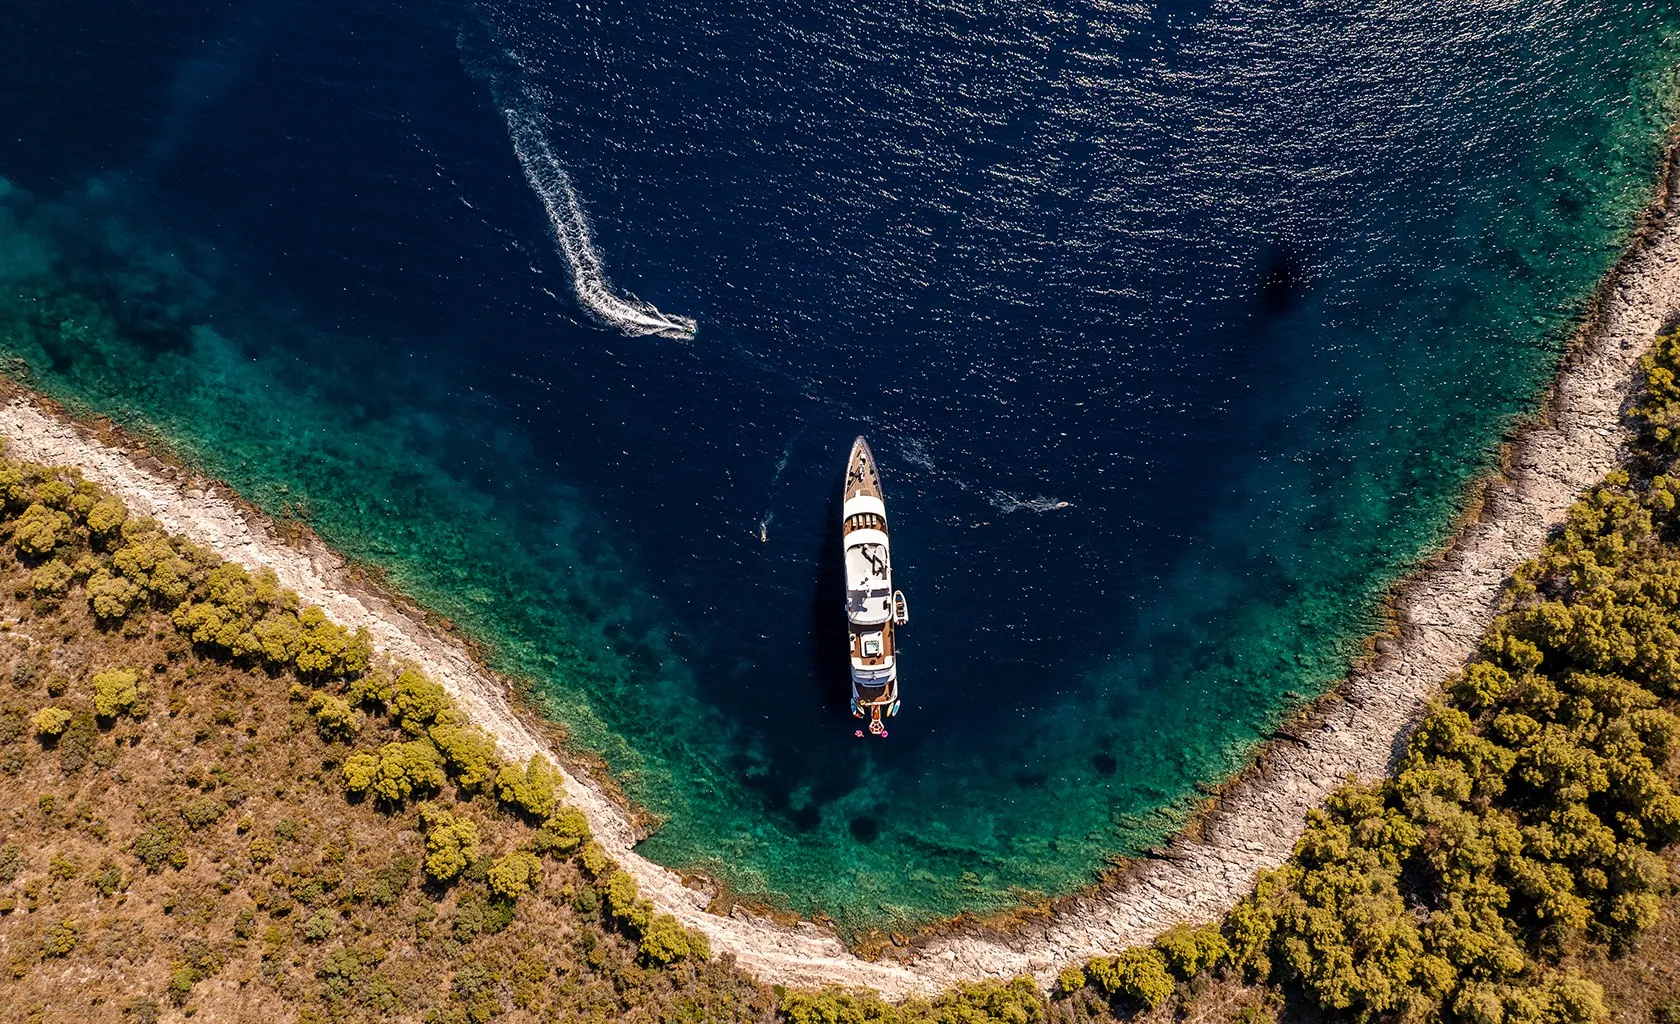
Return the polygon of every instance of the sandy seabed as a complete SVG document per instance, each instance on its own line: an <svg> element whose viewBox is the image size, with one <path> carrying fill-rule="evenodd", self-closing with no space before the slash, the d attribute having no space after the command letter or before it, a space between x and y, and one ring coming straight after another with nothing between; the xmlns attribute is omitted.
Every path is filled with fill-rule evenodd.
<svg viewBox="0 0 1680 1024"><path fill-rule="evenodd" d="M865 961L851 954L837 936L811 923L786 925L736 909L727 917L707 912L713 894L635 853L636 832L629 813L575 771L566 773L567 798L586 813L598 839L654 902L765 981L807 987L835 984L872 987L890 998L937 992L958 982L1030 973L1047 987L1062 966L1148 942L1172 924L1216 919L1250 890L1258 874L1285 862L1304 827L1306 813L1350 776L1368 779L1385 775L1433 693L1468 660L1496 612L1499 593L1515 567L1534 555L1577 497L1622 461L1629 436L1622 414L1650 341L1680 313L1680 163L1671 151L1658 199L1602 288L1551 389L1540 420L1523 428L1509 446L1502 471L1486 483L1480 513L1394 594L1394 634L1378 642L1375 654L1293 728L1261 750L1252 767L1230 783L1196 828L1091 893L1061 901L1050 914L1005 931L978 929L935 935L898 960ZM365 582L319 540L290 538L224 487L176 470L129 441L106 442L94 428L67 420L52 404L22 392L0 404L0 430L15 457L75 467L168 529L248 567L273 569L281 582L346 626L367 628L380 650L412 661L445 686L472 718L496 736L506 756L522 760L547 747L504 681L477 662L466 646Z"/></svg>

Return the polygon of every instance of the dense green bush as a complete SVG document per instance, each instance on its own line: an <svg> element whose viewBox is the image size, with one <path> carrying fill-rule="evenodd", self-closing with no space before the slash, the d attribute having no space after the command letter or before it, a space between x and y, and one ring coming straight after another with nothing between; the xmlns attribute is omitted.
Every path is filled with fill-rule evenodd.
<svg viewBox="0 0 1680 1024"><path fill-rule="evenodd" d="M642 932L638 945L639 954L645 962L658 965L667 965L694 955L703 960L709 956L709 949L703 936L685 931L673 915L656 913Z"/></svg>
<svg viewBox="0 0 1680 1024"><path fill-rule="evenodd" d="M54 740L62 736L74 718L73 713L63 708L49 706L39 710L30 719L32 727L37 735L47 740Z"/></svg>
<svg viewBox="0 0 1680 1024"><path fill-rule="evenodd" d="M31 588L37 595L56 597L61 597L67 594L74 577L74 572L70 565L58 558L54 558L34 569L31 575Z"/></svg>
<svg viewBox="0 0 1680 1024"><path fill-rule="evenodd" d="M499 768L494 740L477 727L444 722L432 724L426 732L445 759L448 772L458 785L469 792L476 791L494 778Z"/></svg>
<svg viewBox="0 0 1680 1024"><path fill-rule="evenodd" d="M615 870L607 877L604 889L607 910L610 916L624 925L634 935L640 935L651 922L654 911L651 903L640 898L638 886L630 875L620 870Z"/></svg>
<svg viewBox="0 0 1680 1024"><path fill-rule="evenodd" d="M591 840L584 842L578 853L578 863L589 877L602 881L612 872L616 871L616 866L597 843Z"/></svg>
<svg viewBox="0 0 1680 1024"><path fill-rule="evenodd" d="M93 543L102 548L110 546L111 542L119 536L120 529L127 516L127 508L121 500L109 496L95 502L88 510L85 521Z"/></svg>
<svg viewBox="0 0 1680 1024"><path fill-rule="evenodd" d="M480 838L477 826L470 818L455 815L431 805L423 805L420 810L420 825L425 838L427 852L424 862L425 875L434 882L447 883L459 877L478 856Z"/></svg>
<svg viewBox="0 0 1680 1024"><path fill-rule="evenodd" d="M538 854L564 855L576 851L592 837L586 817L575 808L561 807L545 820L533 837L532 848Z"/></svg>
<svg viewBox="0 0 1680 1024"><path fill-rule="evenodd" d="M561 772L542 754L533 754L523 768L504 766L496 776L496 790L498 798L505 804L517 808L532 820L542 821L554 813L558 805L563 783Z"/></svg>
<svg viewBox="0 0 1680 1024"><path fill-rule="evenodd" d="M89 878L88 883L100 896L108 898L115 896L123 887L124 880L121 868L113 860L107 859L101 862Z"/></svg>
<svg viewBox="0 0 1680 1024"><path fill-rule="evenodd" d="M1178 925L1156 938L1155 947L1164 957L1170 970L1180 978L1188 979L1223 962L1229 955L1229 946L1217 925L1194 926Z"/></svg>
<svg viewBox="0 0 1680 1024"><path fill-rule="evenodd" d="M418 735L424 735L428 726L449 708L448 697L442 688L411 667L403 670L389 686L389 711L405 731Z"/></svg>
<svg viewBox="0 0 1680 1024"><path fill-rule="evenodd" d="M906 1009L888 1004L872 991L857 991L831 987L815 993L791 991L783 998L780 1008L783 1018L791 1024L904 1024L909 1020Z"/></svg>
<svg viewBox="0 0 1680 1024"><path fill-rule="evenodd" d="M36 558L44 558L50 555L58 546L69 542L73 535L73 524L69 516L62 512L37 502L28 506L22 515L13 522L11 529L14 543L21 553Z"/></svg>
<svg viewBox="0 0 1680 1024"><path fill-rule="evenodd" d="M435 747L427 740L385 743L377 752L359 751L347 758L342 768L346 789L355 794L370 793L387 805L398 806L417 793L433 792L447 783L442 761Z"/></svg>
<svg viewBox="0 0 1680 1024"><path fill-rule="evenodd" d="M197 938L185 941L173 962L168 987L168 994L178 1007L185 1004L194 986L215 974L222 966L221 958L208 942Z"/></svg>
<svg viewBox="0 0 1680 1024"><path fill-rule="evenodd" d="M934 999L929 1016L933 1024L1035 1024L1047 1018L1047 1004L1033 980L1027 977L1018 977L1006 982L988 981L963 985Z"/></svg>
<svg viewBox="0 0 1680 1024"><path fill-rule="evenodd" d="M193 831L198 831L208 827L220 819L227 809L226 805L219 799L209 794L203 794L184 803L180 810L181 816Z"/></svg>
<svg viewBox="0 0 1680 1024"><path fill-rule="evenodd" d="M1173 993L1175 986L1164 956L1152 948L1126 950L1114 957L1095 958L1084 969L1089 981L1110 997L1141 1004L1149 1008L1157 1007Z"/></svg>
<svg viewBox="0 0 1680 1024"><path fill-rule="evenodd" d="M350 741L360 731L364 720L363 714L342 697L318 692L310 695L305 706L316 719L318 731L324 739Z"/></svg>
<svg viewBox="0 0 1680 1024"><path fill-rule="evenodd" d="M97 621L110 626L121 621L136 607L143 597L141 589L128 579L113 574L103 566L91 574L86 588L91 610Z"/></svg>
<svg viewBox="0 0 1680 1024"><path fill-rule="evenodd" d="M130 849L137 859L151 871L156 872L167 866L179 869L187 864L187 857L179 831L174 825L165 820L154 819L148 823L135 839Z"/></svg>
<svg viewBox="0 0 1680 1024"><path fill-rule="evenodd" d="M492 892L503 899L513 901L535 889L541 881L542 873L541 861L533 854L523 851L514 851L495 860L488 870L487 881Z"/></svg>
<svg viewBox="0 0 1680 1024"><path fill-rule="evenodd" d="M94 707L97 715L105 719L113 719L121 715L132 713L144 695L137 672L130 669L112 669L95 674L92 678Z"/></svg>
<svg viewBox="0 0 1680 1024"><path fill-rule="evenodd" d="M42 953L44 957L62 958L67 956L76 948L78 941L78 930L72 922L61 920L48 927L41 941Z"/></svg>

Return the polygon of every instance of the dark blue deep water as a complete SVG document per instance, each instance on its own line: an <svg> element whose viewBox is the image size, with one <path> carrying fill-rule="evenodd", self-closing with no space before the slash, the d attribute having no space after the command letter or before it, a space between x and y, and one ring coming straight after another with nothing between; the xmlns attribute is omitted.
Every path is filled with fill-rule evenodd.
<svg viewBox="0 0 1680 1024"><path fill-rule="evenodd" d="M485 643L664 825L644 846L663 863L712 870L740 890L854 926L898 924L1070 890L1171 831L1199 792L1230 774L1279 718L1341 676L1394 580L1441 539L1469 483L1544 386L1580 309L1647 198L1674 97L1680 15L1658 2L1201 3L803 3L227 2L180 14L21 0L0 13L0 348L43 391L158 436L274 514L296 516ZM857 433L868 435L885 473L898 575L914 612L901 659L904 709L885 743L854 740L846 700L836 520L842 458Z"/></svg>

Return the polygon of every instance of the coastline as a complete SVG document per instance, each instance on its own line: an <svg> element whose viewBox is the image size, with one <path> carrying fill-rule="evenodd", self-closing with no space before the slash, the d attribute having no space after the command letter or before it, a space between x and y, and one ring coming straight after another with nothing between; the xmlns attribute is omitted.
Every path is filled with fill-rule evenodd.
<svg viewBox="0 0 1680 1024"><path fill-rule="evenodd" d="M902 953L904 961L868 962L852 954L834 934L809 923L785 925L736 909L726 918L706 912L713 893L634 853L637 823L603 788L567 769L567 799L586 813L598 839L652 900L766 981L805 987L837 984L874 987L890 998L932 993L961 981L1030 973L1045 985L1062 965L1145 943L1174 923L1216 918L1250 889L1257 874L1286 861L1311 809L1348 776L1382 776L1431 695L1471 655L1495 612L1499 594L1511 570L1534 553L1580 492L1622 461L1628 434L1620 413L1635 383L1638 359L1680 303L1679 149L1670 146L1656 198L1623 256L1601 284L1534 422L1515 433L1500 470L1484 483L1445 549L1395 588L1391 630L1344 682L1304 711L1227 784L1185 834L1098 886L1006 931L982 928L937 931ZM0 403L0 429L15 454L34 461L78 466L139 512L232 561L273 569L283 583L348 627L366 626L381 650L416 662L497 738L506 755L522 760L539 749L554 753L540 722L522 711L508 682L483 667L465 643L428 622L420 610L383 592L306 530L301 538L259 514L215 482L174 472L142 449L67 420L53 405L20 392Z"/></svg>

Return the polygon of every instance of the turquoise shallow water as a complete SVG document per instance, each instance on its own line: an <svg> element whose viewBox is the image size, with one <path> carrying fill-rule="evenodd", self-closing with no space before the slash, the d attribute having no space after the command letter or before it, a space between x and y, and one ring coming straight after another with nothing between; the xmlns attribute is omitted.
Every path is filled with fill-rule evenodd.
<svg viewBox="0 0 1680 1024"><path fill-rule="evenodd" d="M134 26L78 35L44 12L5 26L40 40L0 89L36 100L0 151L0 346L47 393L160 436L274 515L295 515L484 642L498 667L531 678L553 714L665 823L643 848L662 863L711 870L742 890L852 926L897 925L1073 889L1174 829L1198 791L1234 771L1279 718L1335 680L1374 623L1381 592L1442 537L1469 482L1547 380L1576 315L1648 196L1680 56L1675 15L1637 2L1488 9L1441 3L1359 13L1247 4L893 12L809 5L774 23L749 8L657 6L569 15L517 5L350 10L323 39L308 16L256 10L146 25L155 47L125 47ZM886 744L853 740L838 665L832 500L846 446L866 431L888 477L898 571L916 613L904 656L906 707ZM626 334L610 303L573 285L597 258L607 287L700 321L692 342ZM110 69L73 89L84 133L58 131L40 90L69 65ZM566 235L570 194L593 221L585 251Z"/></svg>

